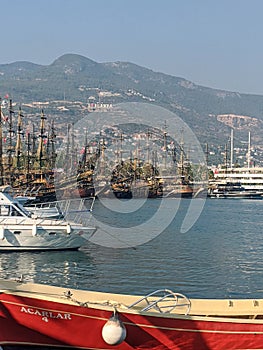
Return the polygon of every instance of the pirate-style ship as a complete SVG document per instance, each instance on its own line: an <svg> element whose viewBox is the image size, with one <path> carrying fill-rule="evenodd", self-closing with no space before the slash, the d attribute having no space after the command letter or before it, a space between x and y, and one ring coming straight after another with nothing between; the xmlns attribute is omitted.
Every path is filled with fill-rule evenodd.
<svg viewBox="0 0 263 350"><path fill-rule="evenodd" d="M113 195L120 199L142 198L177 197L191 198L193 193L190 174L191 170L191 165L185 154L182 142L179 146L177 150L172 139L168 137L165 131L162 136L159 130L153 130L146 132L143 130L137 130L133 133L126 133L119 129L114 132L107 131L102 139L101 135L97 141L90 141L93 146L92 152L86 136L82 159L79 163L79 170L78 179L84 183L86 189L94 190L96 195L103 196ZM155 139L156 147L149 147L149 141L150 135L155 132ZM107 159L105 155L106 152L111 156ZM143 141L137 143L136 138ZM94 151L94 143L96 143L96 148ZM125 152L130 155L125 157Z"/></svg>
<svg viewBox="0 0 263 350"><path fill-rule="evenodd" d="M22 122L23 115L20 107L17 118L17 129L15 132L13 120L14 112L12 101L10 98L9 103L9 113L8 117L5 116L0 105L0 164L0 185L10 185L13 191L16 196L25 196L30 197L36 201L50 201L55 200L54 173L53 171L56 157L55 148L55 138L54 123L52 122L50 134L46 132L45 123L46 118L42 109L40 119L40 132L38 137L35 136L34 126L32 133L28 131L24 134ZM35 144L38 138L38 146ZM6 137L3 137L5 132Z"/></svg>
<svg viewBox="0 0 263 350"><path fill-rule="evenodd" d="M132 132L115 126L114 132L111 130L88 142L88 135L86 129L84 143L80 156L77 146L73 125L68 124L66 142L59 157L62 170L60 174L54 172L58 165L58 156L55 149L56 135L53 120L47 131L45 123L46 117L42 109L40 116L40 133L36 136L34 124L24 132L22 110L18 109L16 130L14 130L14 111L11 99L9 101L8 118L1 111L0 126L0 185L10 185L13 189L17 196L26 196L40 202L66 198L104 196L112 195L121 199L135 198L184 197L191 198L193 194L191 182L191 165L185 154L182 141L176 148L175 142L166 132L152 128L146 132L145 126L142 125ZM150 147L150 138L152 138L152 147ZM106 153L112 155L107 158Z"/></svg>

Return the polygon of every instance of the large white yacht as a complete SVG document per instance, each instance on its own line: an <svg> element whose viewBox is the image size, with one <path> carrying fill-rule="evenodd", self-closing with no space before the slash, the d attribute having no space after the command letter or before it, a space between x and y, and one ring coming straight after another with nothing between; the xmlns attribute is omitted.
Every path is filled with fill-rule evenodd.
<svg viewBox="0 0 263 350"><path fill-rule="evenodd" d="M243 188L247 191L254 191L263 192L263 167L239 167L241 168L235 167L237 168L233 168L225 169L217 169L214 173L214 178L215 182L220 182L225 181L235 183L240 183Z"/></svg>

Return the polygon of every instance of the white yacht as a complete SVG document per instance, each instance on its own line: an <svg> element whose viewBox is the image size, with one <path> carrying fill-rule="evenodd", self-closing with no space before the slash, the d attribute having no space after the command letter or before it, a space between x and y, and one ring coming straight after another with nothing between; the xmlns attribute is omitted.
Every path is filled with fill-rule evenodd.
<svg viewBox="0 0 263 350"><path fill-rule="evenodd" d="M80 224L80 220L76 221L71 220L72 216L65 211L62 217L58 219L45 218L32 213L25 209L22 204L11 196L10 191L10 186L0 187L0 251L25 251L42 250L76 250L87 243L87 241L95 232L96 228L89 225L83 225L84 222L88 223L90 219L85 219L87 214L90 218L91 214L88 210L79 212L78 210L74 210L74 218L84 218Z"/></svg>

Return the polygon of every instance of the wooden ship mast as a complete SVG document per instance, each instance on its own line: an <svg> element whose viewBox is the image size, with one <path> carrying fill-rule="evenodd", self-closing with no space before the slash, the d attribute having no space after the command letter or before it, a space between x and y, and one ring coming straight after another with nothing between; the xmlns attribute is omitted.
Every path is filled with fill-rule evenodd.
<svg viewBox="0 0 263 350"><path fill-rule="evenodd" d="M22 118L23 116L21 110L21 106L19 109L18 116L17 135L15 150L15 160L14 165L19 173L20 169L21 170L23 163L21 157L22 159L22 134L23 136L22 127Z"/></svg>
<svg viewBox="0 0 263 350"><path fill-rule="evenodd" d="M46 118L42 109L41 114L40 128L39 143L38 148L36 154L36 159L35 166L36 170L39 170L40 172L41 173L43 169L46 164L46 149L44 144L44 140L48 137L45 134L45 122Z"/></svg>
<svg viewBox="0 0 263 350"><path fill-rule="evenodd" d="M55 165L56 156L55 149L55 138L54 123L52 122L49 139L50 145L50 155L47 153L45 123L46 118L42 109L40 119L40 129L38 147L36 147L36 137L33 123L33 133L27 132L25 142L22 122L23 115L20 107L18 111L17 124L16 133L14 129L13 121L14 111L11 98L8 107L8 118L4 118L2 107L2 101L0 98L0 185L10 185L19 194L29 192L33 195L37 195L54 192L54 185L53 168ZM4 151L3 132L3 120L7 121L7 143ZM16 140L13 139L16 134Z"/></svg>

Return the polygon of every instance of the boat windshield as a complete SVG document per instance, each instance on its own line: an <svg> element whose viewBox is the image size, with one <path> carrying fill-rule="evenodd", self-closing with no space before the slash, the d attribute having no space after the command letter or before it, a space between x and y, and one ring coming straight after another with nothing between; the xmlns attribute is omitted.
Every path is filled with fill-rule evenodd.
<svg viewBox="0 0 263 350"><path fill-rule="evenodd" d="M22 205L18 204L13 204L13 208L19 212L24 216L31 217L32 214L23 207Z"/></svg>
<svg viewBox="0 0 263 350"><path fill-rule="evenodd" d="M31 215L30 213L26 211L23 207L17 206L14 204L6 205L2 204L1 206L0 204L0 215L3 216L25 216L30 217Z"/></svg>

